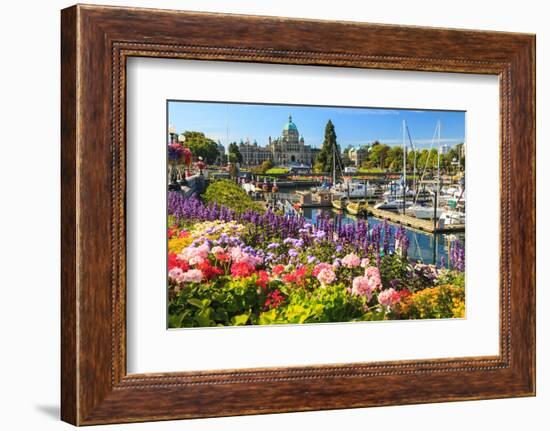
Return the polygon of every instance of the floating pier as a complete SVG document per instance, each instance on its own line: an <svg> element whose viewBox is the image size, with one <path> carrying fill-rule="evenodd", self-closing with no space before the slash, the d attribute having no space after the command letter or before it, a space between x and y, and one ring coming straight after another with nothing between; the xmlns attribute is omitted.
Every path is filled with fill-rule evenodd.
<svg viewBox="0 0 550 431"><path fill-rule="evenodd" d="M456 224L440 226L434 225L433 220L420 219L400 213L396 213L385 210L377 209L369 205L365 207L367 214L378 218L387 220L393 223L400 224L406 227L432 233L442 233L465 232L465 224Z"/></svg>

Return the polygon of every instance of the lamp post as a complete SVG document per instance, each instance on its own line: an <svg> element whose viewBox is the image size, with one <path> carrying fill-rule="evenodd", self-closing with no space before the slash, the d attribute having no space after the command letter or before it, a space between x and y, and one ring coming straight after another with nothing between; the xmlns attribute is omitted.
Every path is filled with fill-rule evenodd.
<svg viewBox="0 0 550 431"><path fill-rule="evenodd" d="M179 142L182 147L184 147L185 139L185 135L183 134L179 134L181 135L177 136L177 141ZM184 173L183 176L181 170L180 166L182 165L178 165L178 180L180 180L185 179L186 175ZM185 154L184 152L184 157L182 157L182 160L185 164Z"/></svg>

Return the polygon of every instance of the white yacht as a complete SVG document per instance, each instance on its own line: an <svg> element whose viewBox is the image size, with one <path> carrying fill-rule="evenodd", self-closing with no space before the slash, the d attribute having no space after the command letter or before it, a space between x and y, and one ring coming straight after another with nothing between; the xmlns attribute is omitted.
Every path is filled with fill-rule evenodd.
<svg viewBox="0 0 550 431"><path fill-rule="evenodd" d="M402 211L404 206L406 209L413 205L413 202L407 200L403 205L403 199L393 199L395 200L390 200L381 202L374 205L374 208L377 209L389 211Z"/></svg>
<svg viewBox="0 0 550 431"><path fill-rule="evenodd" d="M439 223L445 226L454 225L461 225L465 224L465 213L460 211L452 210L447 210L442 213L439 219Z"/></svg>
<svg viewBox="0 0 550 431"><path fill-rule="evenodd" d="M432 206L413 205L407 208L407 213L410 215L415 217L419 219L434 219L434 207ZM435 218L439 219L444 211L442 208L437 208L435 211Z"/></svg>
<svg viewBox="0 0 550 431"><path fill-rule="evenodd" d="M369 198L375 196L375 187L370 185L369 182L365 182L353 181L348 180L343 182L335 184L331 189L331 190L335 199L347 197L354 199L357 198Z"/></svg>

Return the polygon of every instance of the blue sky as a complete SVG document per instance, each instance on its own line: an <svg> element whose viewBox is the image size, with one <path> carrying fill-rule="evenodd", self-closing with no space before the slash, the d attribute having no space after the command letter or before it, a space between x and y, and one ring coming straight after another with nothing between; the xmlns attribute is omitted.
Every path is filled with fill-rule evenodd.
<svg viewBox="0 0 550 431"><path fill-rule="evenodd" d="M168 123L176 128L178 133L188 130L202 132L212 139L219 141L227 148L229 142L244 140L257 141L259 145L266 145L269 135L273 138L280 136L282 129L290 114L306 144L316 147L321 146L327 121L331 119L334 124L338 142L342 149L350 145L354 147L377 140L388 145L402 145L402 121L406 120L414 143L419 148L428 148L432 140L437 121L441 120L441 143L451 145L465 141L465 111L432 111L422 110L305 106L295 105L281 105L168 101Z"/></svg>

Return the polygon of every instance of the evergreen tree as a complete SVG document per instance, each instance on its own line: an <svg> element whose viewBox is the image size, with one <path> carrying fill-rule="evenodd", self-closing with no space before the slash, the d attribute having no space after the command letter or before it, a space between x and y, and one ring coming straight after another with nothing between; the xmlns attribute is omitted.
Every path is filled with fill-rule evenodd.
<svg viewBox="0 0 550 431"><path fill-rule="evenodd" d="M329 120L326 125L325 130L325 134L323 143L315 164L315 170L318 172L332 172L333 166L333 158L334 152L333 148L336 148L337 158L335 162L337 170L341 168L340 149L339 145L337 143L337 138L332 120Z"/></svg>
<svg viewBox="0 0 550 431"><path fill-rule="evenodd" d="M230 162L235 163L235 162L242 163L243 159L243 157L239 150L239 145L235 142L233 142L229 144L228 152L228 156L230 157ZM234 157L231 157L232 153Z"/></svg>

